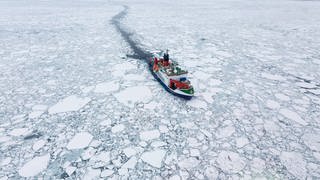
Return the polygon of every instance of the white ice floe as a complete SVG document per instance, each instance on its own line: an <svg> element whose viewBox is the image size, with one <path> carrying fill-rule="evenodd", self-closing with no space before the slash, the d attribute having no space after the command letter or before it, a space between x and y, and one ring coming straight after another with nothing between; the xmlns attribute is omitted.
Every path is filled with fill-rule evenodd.
<svg viewBox="0 0 320 180"><path fill-rule="evenodd" d="M97 150L95 148L91 147L90 147L84 151L81 155L82 160L87 160L91 158L93 156L94 156Z"/></svg>
<svg viewBox="0 0 320 180"><path fill-rule="evenodd" d="M193 73L192 76L200 80L204 81L210 78L211 76L211 74L200 71L197 71Z"/></svg>
<svg viewBox="0 0 320 180"><path fill-rule="evenodd" d="M32 111L31 114L30 112L28 116L31 120L33 118L37 118L41 116L44 112L45 111Z"/></svg>
<svg viewBox="0 0 320 180"><path fill-rule="evenodd" d="M0 136L0 143L6 142L12 139L8 136Z"/></svg>
<svg viewBox="0 0 320 180"><path fill-rule="evenodd" d="M213 86L217 86L221 85L222 81L219 79L210 79L209 83L208 84L208 85Z"/></svg>
<svg viewBox="0 0 320 180"><path fill-rule="evenodd" d="M284 94L278 93L276 95L275 93L275 97L283 101L289 101L290 99L290 97Z"/></svg>
<svg viewBox="0 0 320 180"><path fill-rule="evenodd" d="M162 141L153 141L151 144L152 147L161 147L166 145L168 144Z"/></svg>
<svg viewBox="0 0 320 180"><path fill-rule="evenodd" d="M71 140L68 144L67 147L70 150L75 149L79 149L87 147L91 141L93 137L90 133L86 132L79 132L81 133L77 133Z"/></svg>
<svg viewBox="0 0 320 180"><path fill-rule="evenodd" d="M33 144L32 148L35 152L36 151L40 149L45 145L46 141L42 139L37 141Z"/></svg>
<svg viewBox="0 0 320 180"><path fill-rule="evenodd" d="M107 119L99 123L101 126L110 126L111 124L111 119Z"/></svg>
<svg viewBox="0 0 320 180"><path fill-rule="evenodd" d="M124 154L128 157L130 157L136 154L138 152L134 149L136 148L130 147L128 147L123 150Z"/></svg>
<svg viewBox="0 0 320 180"><path fill-rule="evenodd" d="M288 109L280 109L279 113L283 115L285 117L298 123L302 125L307 125L307 122L300 117L297 113Z"/></svg>
<svg viewBox="0 0 320 180"><path fill-rule="evenodd" d="M195 122L182 122L184 123L180 123L180 126L185 128L192 129L198 129L198 126L193 123Z"/></svg>
<svg viewBox="0 0 320 180"><path fill-rule="evenodd" d="M320 152L320 132L314 133L308 132L302 136L302 138L305 144L312 150Z"/></svg>
<svg viewBox="0 0 320 180"><path fill-rule="evenodd" d="M197 167L200 163L200 162L197 158L193 157L188 157L190 158L183 159L178 161L178 164L180 168L189 170L190 169Z"/></svg>
<svg viewBox="0 0 320 180"><path fill-rule="evenodd" d="M100 177L101 171L100 169L87 168L87 170L85 174L82 179L85 180L87 180L98 179L99 175Z"/></svg>
<svg viewBox="0 0 320 180"><path fill-rule="evenodd" d="M105 178L110 176L115 172L113 170L107 169L105 170L104 170L101 172L100 177Z"/></svg>
<svg viewBox="0 0 320 180"><path fill-rule="evenodd" d="M308 91L316 95L320 95L320 89L311 89L309 90Z"/></svg>
<svg viewBox="0 0 320 180"><path fill-rule="evenodd" d="M13 130L9 132L9 135L14 136L20 136L28 134L29 132L28 128L15 128L17 129L13 129Z"/></svg>
<svg viewBox="0 0 320 180"><path fill-rule="evenodd" d="M95 87L96 86L83 86L85 87L81 87L81 91L84 93L88 93L92 91Z"/></svg>
<svg viewBox="0 0 320 180"><path fill-rule="evenodd" d="M262 77L267 79L281 81L285 81L286 80L283 76L272 74L266 73L262 73L261 76Z"/></svg>
<svg viewBox="0 0 320 180"><path fill-rule="evenodd" d="M50 115L51 114L60 113L64 112L77 111L87 104L91 99L87 97L83 98L77 97L76 95L72 95L60 101L56 104L54 106L50 107L48 111Z"/></svg>
<svg viewBox="0 0 320 180"><path fill-rule="evenodd" d="M118 77L123 77L125 75L126 71L138 68L136 66L129 62L123 62L123 63L115 65L113 68L112 75Z"/></svg>
<svg viewBox="0 0 320 180"><path fill-rule="evenodd" d="M208 178L209 179L217 179L218 175L219 175L219 171L213 166L210 166L206 168L205 173L205 174Z"/></svg>
<svg viewBox="0 0 320 180"><path fill-rule="evenodd" d="M229 125L229 126L219 128L217 132L216 133L216 137L219 138L225 138L231 136L235 131L235 130L234 126Z"/></svg>
<svg viewBox="0 0 320 180"><path fill-rule="evenodd" d="M146 131L140 132L140 139L144 141L148 141L154 139L156 139L160 137L160 133L159 130L148 130L150 131Z"/></svg>
<svg viewBox="0 0 320 180"><path fill-rule="evenodd" d="M146 103L150 101L152 97L152 93L150 89L146 86L137 86L133 87L129 87L125 89L114 95L120 103L122 103L127 106L132 107L134 107L134 104L138 102L141 102Z"/></svg>
<svg viewBox="0 0 320 180"><path fill-rule="evenodd" d="M25 164L23 166L18 172L20 176L25 177L30 177L34 176L38 174L42 171L46 169L49 163L50 157L50 155L48 154L45 155L37 157L34 158Z"/></svg>
<svg viewBox="0 0 320 180"><path fill-rule="evenodd" d="M133 157L130 158L126 163L122 165L122 168L130 169L134 169L137 162L137 158L133 156Z"/></svg>
<svg viewBox="0 0 320 180"><path fill-rule="evenodd" d="M248 138L244 137L240 137L236 139L236 146L239 148L241 148L248 144L249 142Z"/></svg>
<svg viewBox="0 0 320 180"><path fill-rule="evenodd" d="M108 93L113 92L119 90L120 86L118 82L114 81L110 81L112 82L107 82L101 83L97 85L96 86L94 90L95 93Z"/></svg>
<svg viewBox="0 0 320 180"><path fill-rule="evenodd" d="M3 159L0 164L2 167L9 164L11 162L12 158L10 157L6 157L8 158Z"/></svg>
<svg viewBox="0 0 320 180"><path fill-rule="evenodd" d="M65 172L70 176L74 173L77 168L73 166L69 166L65 168Z"/></svg>
<svg viewBox="0 0 320 180"><path fill-rule="evenodd" d="M267 100L266 105L268 108L272 109L276 109L280 108L280 104L278 102L271 100Z"/></svg>
<svg viewBox="0 0 320 180"><path fill-rule="evenodd" d="M174 176L170 176L169 179L170 180L181 180L181 177L178 175L172 175Z"/></svg>
<svg viewBox="0 0 320 180"><path fill-rule="evenodd" d="M106 163L110 161L110 152L104 151L100 152L99 154L97 154L90 159L90 161L93 160L91 161L98 162L102 162Z"/></svg>
<svg viewBox="0 0 320 180"><path fill-rule="evenodd" d="M265 164L265 161L261 160L263 159L258 158L254 158L251 162L251 170L254 172L259 173L264 172L262 171L266 168Z"/></svg>
<svg viewBox="0 0 320 180"><path fill-rule="evenodd" d="M306 164L306 163L303 157L300 153L294 152L282 152L280 156L280 159L283 164L287 169L287 170L299 179L305 179L307 175Z"/></svg>
<svg viewBox="0 0 320 180"><path fill-rule="evenodd" d="M166 153L166 151L165 150L157 149L159 150L155 150L143 153L141 156L141 159L145 162L149 164L154 167L159 168L161 167L163 159Z"/></svg>
<svg viewBox="0 0 320 180"><path fill-rule="evenodd" d="M128 81L142 81L146 80L146 77L143 76L139 74L126 74L124 77L125 80Z"/></svg>
<svg viewBox="0 0 320 180"><path fill-rule="evenodd" d="M318 87L314 84L305 82L297 82L296 85L303 88L310 89Z"/></svg>
<svg viewBox="0 0 320 180"><path fill-rule="evenodd" d="M144 104L144 108L151 110L153 110L157 109L157 108L159 104L153 101L150 102L146 104Z"/></svg>
<svg viewBox="0 0 320 180"><path fill-rule="evenodd" d="M34 105L32 109L33 111L28 115L29 117L30 118L37 118L41 116L47 109L48 107L45 105L35 105L35 107Z"/></svg>
<svg viewBox="0 0 320 180"><path fill-rule="evenodd" d="M125 127L123 124L120 124L113 126L111 130L113 134L114 133L117 133L122 131L126 128Z"/></svg>
<svg viewBox="0 0 320 180"><path fill-rule="evenodd" d="M220 168L225 172L230 173L237 173L243 169L245 167L246 163L245 159L242 157L237 153L229 151L223 151L218 155L217 162L218 163Z"/></svg>
<svg viewBox="0 0 320 180"><path fill-rule="evenodd" d="M200 153L199 149L190 149L190 156L195 157L196 157L200 156Z"/></svg>
<svg viewBox="0 0 320 180"><path fill-rule="evenodd" d="M159 131L162 133L166 133L170 131L169 130L168 127L164 125L160 125L159 127Z"/></svg>

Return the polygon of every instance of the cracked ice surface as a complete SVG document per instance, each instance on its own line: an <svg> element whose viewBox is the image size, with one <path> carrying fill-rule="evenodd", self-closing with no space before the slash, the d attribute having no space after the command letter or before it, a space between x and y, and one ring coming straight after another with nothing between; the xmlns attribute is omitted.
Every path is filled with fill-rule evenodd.
<svg viewBox="0 0 320 180"><path fill-rule="evenodd" d="M111 18L122 10L122 6L106 1L41 1L31 0L24 2L13 0L0 1L0 179L19 179L26 177L33 179L61 178L78 179L107 178L112 179L305 179L320 179L320 128L319 124L320 110L320 73L319 49L320 39L319 14L320 4L316 1L259 1L239 0L229 1L215 0L193 1L189 0L163 1L146 0L122 1L129 6L128 14L123 23L148 50L170 48L171 56L188 69L196 91L196 97L190 101L184 101L166 92L150 74L144 61L127 57L132 51L110 23Z"/></svg>

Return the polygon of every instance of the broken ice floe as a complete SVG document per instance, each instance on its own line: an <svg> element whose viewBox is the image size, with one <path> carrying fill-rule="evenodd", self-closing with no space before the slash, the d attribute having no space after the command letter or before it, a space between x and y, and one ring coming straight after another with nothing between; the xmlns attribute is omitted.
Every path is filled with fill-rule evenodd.
<svg viewBox="0 0 320 180"><path fill-rule="evenodd" d="M81 98L74 95L70 95L72 96L67 97L60 101L56 104L54 106L50 107L48 111L50 115L51 114L60 113L64 112L77 111L87 104L89 101L90 103L90 98L86 97L87 98Z"/></svg>
<svg viewBox="0 0 320 180"><path fill-rule="evenodd" d="M70 150L75 149L79 149L87 147L91 141L93 137L92 135L87 132L79 132L81 133L77 133L70 141L67 146L68 149Z"/></svg>
<svg viewBox="0 0 320 180"><path fill-rule="evenodd" d="M19 169L19 175L23 177L31 177L36 175L47 168L50 159L50 155L49 154L45 154L45 155L37 157L34 158L25 164L24 164L22 168Z"/></svg>
<svg viewBox="0 0 320 180"><path fill-rule="evenodd" d="M146 86L136 86L134 87L129 87L119 92L114 95L120 103L122 103L127 106L132 107L134 107L135 103L141 102L146 103L150 101L152 97L152 94L150 89Z"/></svg>
<svg viewBox="0 0 320 180"><path fill-rule="evenodd" d="M166 151L165 150L157 149L158 150L154 150L146 152L145 152L141 155L141 159L145 162L149 164L154 167L159 168L161 167L163 159L166 153Z"/></svg>
<svg viewBox="0 0 320 180"><path fill-rule="evenodd" d="M305 179L307 171L306 168L306 163L303 157L300 153L292 152L282 152L280 156L280 159L281 161L290 173L292 173L294 176L299 178L300 179Z"/></svg>
<svg viewBox="0 0 320 180"><path fill-rule="evenodd" d="M237 173L240 171L244 168L246 164L246 160L237 153L229 151L222 151L218 156L217 163L218 163L220 168L224 171L228 173Z"/></svg>
<svg viewBox="0 0 320 180"><path fill-rule="evenodd" d="M110 81L112 82L107 82L101 83L97 85L96 86L94 90L95 93L108 93L113 92L118 90L120 86L119 87L119 83L114 81Z"/></svg>
<svg viewBox="0 0 320 180"><path fill-rule="evenodd" d="M302 125L307 125L307 122L299 116L300 115L295 112L291 110L287 109L280 109L279 113L280 111L280 115L281 114L287 118L296 122Z"/></svg>
<svg viewBox="0 0 320 180"><path fill-rule="evenodd" d="M148 130L150 131L146 131L140 132L140 139L144 141L146 141L154 139L159 138L160 134L159 130Z"/></svg>

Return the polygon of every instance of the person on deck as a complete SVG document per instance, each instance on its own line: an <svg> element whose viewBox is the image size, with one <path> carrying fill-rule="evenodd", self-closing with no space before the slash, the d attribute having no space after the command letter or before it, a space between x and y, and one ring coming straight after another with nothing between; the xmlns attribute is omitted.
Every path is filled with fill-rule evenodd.
<svg viewBox="0 0 320 180"><path fill-rule="evenodd" d="M163 56L164 62L164 66L168 66L169 64L169 50L167 49Z"/></svg>

